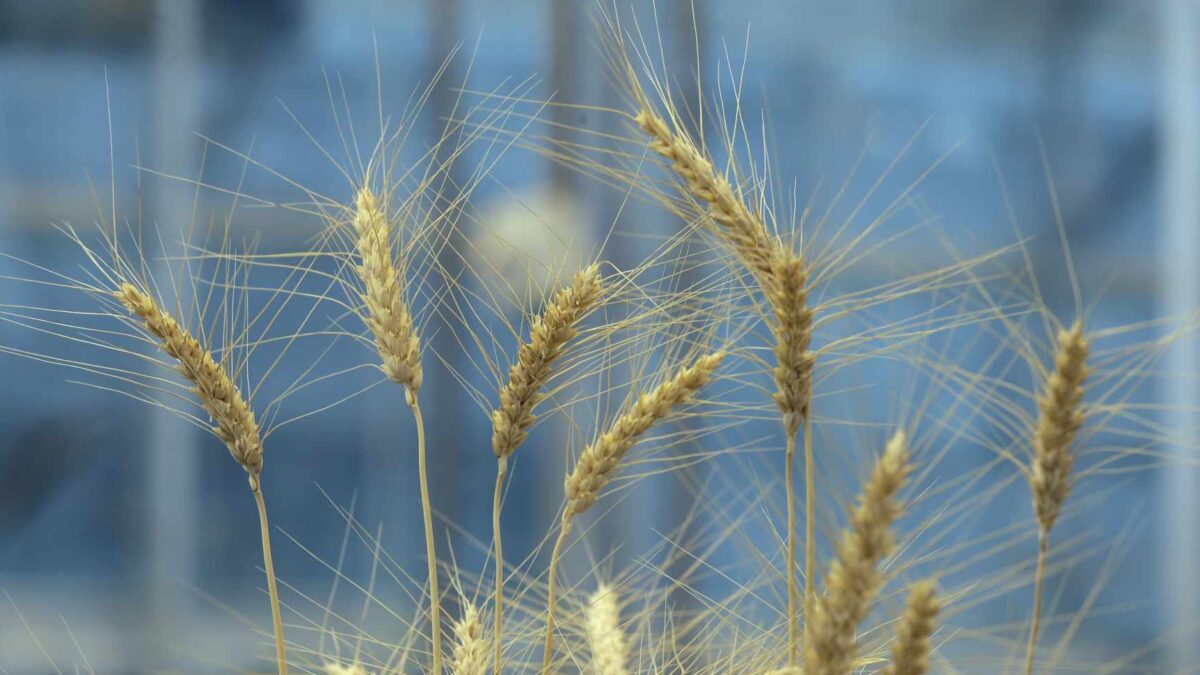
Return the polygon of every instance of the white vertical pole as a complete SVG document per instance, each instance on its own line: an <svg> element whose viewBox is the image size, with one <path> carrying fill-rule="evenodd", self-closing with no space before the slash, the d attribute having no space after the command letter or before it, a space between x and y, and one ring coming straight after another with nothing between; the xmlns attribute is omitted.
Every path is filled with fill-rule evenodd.
<svg viewBox="0 0 1200 675"><path fill-rule="evenodd" d="M185 586L193 580L196 566L197 438L191 427L169 412L155 410L146 441L146 499L148 572L145 586L149 596L148 629L143 633L154 668L166 666L175 655L170 650L187 628ZM197 128L201 21L199 0L158 0L155 9L155 58L152 93L152 155L155 169L182 176L196 170L195 142L191 134ZM190 228L192 193L186 184L167 180L153 180L149 213L154 221L144 225L150 233L155 226L169 255L181 254L183 238ZM171 288L166 275L175 273L167 263L160 263L154 270L162 289ZM190 294L192 286L185 280L179 287L180 294ZM181 303L182 312L190 311L191 303Z"/></svg>
<svg viewBox="0 0 1200 675"><path fill-rule="evenodd" d="M1200 306L1200 3L1196 0L1161 0L1161 75L1160 134L1158 140L1161 165L1161 299L1163 313L1178 317ZM1166 630L1173 631L1165 672L1191 671L1200 659L1200 647L1194 637L1200 626L1200 506L1200 473L1181 457L1162 469L1159 511L1163 528L1161 538L1163 616ZM1175 344L1166 356L1162 389L1167 428L1178 438L1178 453L1194 454L1196 450L1197 409L1200 403L1197 381L1198 366L1197 341L1189 336Z"/></svg>

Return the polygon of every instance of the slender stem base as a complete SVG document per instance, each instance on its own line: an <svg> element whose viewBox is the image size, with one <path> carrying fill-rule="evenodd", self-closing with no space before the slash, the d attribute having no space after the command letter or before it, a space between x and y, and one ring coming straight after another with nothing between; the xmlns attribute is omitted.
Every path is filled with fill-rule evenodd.
<svg viewBox="0 0 1200 675"><path fill-rule="evenodd" d="M805 642L808 643L810 631L809 627L815 600L815 585L816 573L815 550L815 469L811 413L806 412L803 424L804 440L805 504L805 561L804 565L805 583Z"/></svg>
<svg viewBox="0 0 1200 675"><path fill-rule="evenodd" d="M796 541L794 468L795 442L794 434L789 433L787 439L785 467L787 502L786 510L787 518L787 543L788 549L786 566L788 606L787 618L788 622L788 645L787 662L789 667L795 667L797 663L798 625L798 593L796 581Z"/></svg>
<svg viewBox="0 0 1200 675"><path fill-rule="evenodd" d="M493 532L495 563L494 632L494 661L493 674L502 675L502 606L504 575L500 517L502 490L505 476L507 472L507 457L499 457L498 462L498 470L495 484L493 504Z"/></svg>
<svg viewBox="0 0 1200 675"><path fill-rule="evenodd" d="M542 675L550 675L553 650L554 618L554 612L556 600L556 584L557 568L563 544L571 532L572 523L570 519L564 519L553 549L549 569L546 626L542 671Z"/></svg>
<svg viewBox="0 0 1200 675"><path fill-rule="evenodd" d="M1048 531L1044 528L1039 528L1038 542L1039 546L1037 559L1031 627L1026 651L1025 670L1026 675L1032 675L1034 666L1036 646L1040 629L1041 611L1046 561L1048 554Z"/></svg>
<svg viewBox="0 0 1200 675"><path fill-rule="evenodd" d="M267 578L269 595L271 606L276 650L277 666L279 675L287 675L288 671L286 659L285 646L278 593L269 538L269 524L264 500L258 476L250 476L250 486L256 502L259 517L264 566Z"/></svg>
<svg viewBox="0 0 1200 675"><path fill-rule="evenodd" d="M430 596L430 610L432 653L432 672L437 675L441 675L442 669L440 593L438 584L437 561L432 520L432 514L427 477L426 443L423 419L419 405L414 396L409 396L408 400L416 423L418 442L418 466L428 564L428 581Z"/></svg>

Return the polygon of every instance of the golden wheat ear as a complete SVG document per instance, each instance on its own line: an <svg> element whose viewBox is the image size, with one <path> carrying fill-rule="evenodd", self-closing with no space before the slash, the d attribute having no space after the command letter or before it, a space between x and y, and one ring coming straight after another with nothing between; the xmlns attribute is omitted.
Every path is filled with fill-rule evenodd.
<svg viewBox="0 0 1200 675"><path fill-rule="evenodd" d="M480 613L473 603L464 600L462 614L453 624L454 644L450 661L450 668L452 675L485 675L488 669L489 653L489 646L481 619Z"/></svg>
<svg viewBox="0 0 1200 675"><path fill-rule="evenodd" d="M806 619L805 672L811 675L844 675L851 672L857 653L856 639L858 626L870 610L884 578L877 565L894 549L894 538L890 529L903 510L895 498L906 482L910 468L907 441L904 431L898 431L887 444L884 454L877 462L850 517L850 523L837 547L837 554L830 568L824 592L813 603L813 615Z"/></svg>
<svg viewBox="0 0 1200 675"><path fill-rule="evenodd" d="M587 639L591 658L590 665L594 675L627 675L628 647L626 637L621 627L619 599L619 594L614 588L602 584L591 596L585 612L585 620Z"/></svg>
<svg viewBox="0 0 1200 675"><path fill-rule="evenodd" d="M895 639L891 649L891 663L881 671L881 675L923 675L929 670L929 659L931 651L930 639L936 628L937 617L941 610L941 604L937 596L936 584L931 580L924 580L913 584L910 589L905 613L897 625Z"/></svg>
<svg viewBox="0 0 1200 675"><path fill-rule="evenodd" d="M278 670L281 675L287 675L287 665L277 587L269 538L269 528L265 504L261 489L261 474L263 467L263 446L257 422L240 389L227 372L188 330L182 326L147 293L127 281L122 283L114 295L129 312L139 318L148 332L159 340L159 348L177 363L178 372L192 384L192 391L216 425L212 432L223 441L236 461L246 470L259 514L264 563L267 576L274 629Z"/></svg>

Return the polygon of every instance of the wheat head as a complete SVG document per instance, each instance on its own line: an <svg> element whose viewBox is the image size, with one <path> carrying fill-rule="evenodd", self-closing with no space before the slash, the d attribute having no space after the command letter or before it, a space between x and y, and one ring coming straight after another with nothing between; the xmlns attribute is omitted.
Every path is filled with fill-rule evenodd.
<svg viewBox="0 0 1200 675"><path fill-rule="evenodd" d="M628 411L618 418L609 430L600 435L595 442L584 450L564 485L567 499L564 522L587 510L595 501L623 457L639 438L657 421L667 416L673 408L686 402L705 384L724 358L724 352L717 352L700 358L692 365L684 368L649 392L642 394Z"/></svg>
<svg viewBox="0 0 1200 675"><path fill-rule="evenodd" d="M931 580L924 580L911 585L905 613L897 626L895 640L891 649L891 664L881 671L881 675L924 675L929 669L930 638L936 628L936 619L941 609L941 605L936 592L936 584Z"/></svg>
<svg viewBox="0 0 1200 675"><path fill-rule="evenodd" d="M1054 371L1050 374L1038 402L1040 414L1033 440L1034 459L1030 476L1034 508L1040 526L1046 533L1052 528L1070 491L1070 475L1074 461L1070 447L1083 421L1081 406L1085 383L1089 373L1086 362L1090 347L1079 321L1068 330L1059 331Z"/></svg>
<svg viewBox="0 0 1200 675"><path fill-rule="evenodd" d="M130 283L124 281L114 295L129 312L141 319L147 331L158 338L160 348L178 363L177 371L193 385L191 389L215 424L213 433L225 443L234 458L250 475L252 484L256 483L263 466L263 449L258 425L252 412L238 387L227 372L187 329L183 327L149 295Z"/></svg>
<svg viewBox="0 0 1200 675"><path fill-rule="evenodd" d="M810 616L805 665L809 675L844 675L851 672L856 654L856 634L859 623L865 618L883 581L882 574L876 566L893 550L894 540L890 527L903 510L894 498L904 484L910 469L906 437L903 431L898 431L887 444L884 454L877 462L856 507L851 513L849 528L844 531L828 576L824 593L814 602L814 615Z"/></svg>
<svg viewBox="0 0 1200 675"><path fill-rule="evenodd" d="M500 391L500 404L492 413L493 432L492 437L493 450L498 459L510 456L525 439L529 428L536 420L533 410L544 396L543 389L550 377L552 366L561 356L567 343L576 336L578 323L599 298L602 291L602 282L597 265L592 265L577 273L570 284L557 292L540 315L533 320L528 341L520 346L516 361L509 371L509 379Z"/></svg>
<svg viewBox="0 0 1200 675"><path fill-rule="evenodd" d="M771 327L775 340L776 365L773 372L777 387L774 398L783 416L785 429L789 435L795 435L802 421L808 418L814 357L810 349L814 313L808 306L807 277L801 257L790 250L779 247L772 257L772 273L764 290L774 314L774 321Z"/></svg>
<svg viewBox="0 0 1200 675"><path fill-rule="evenodd" d="M490 654L490 643L485 639L484 628L478 611L473 603L465 602L462 616L454 622L453 631L455 641L451 657L451 671L453 675L484 675L487 671Z"/></svg>
<svg viewBox="0 0 1200 675"><path fill-rule="evenodd" d="M375 194L365 186L357 194L353 225L357 236L356 247L360 262L356 269L363 285L362 299L366 308L364 321L373 335L382 363L381 368L389 379L404 386L410 404L414 401L422 383L422 369L420 359L420 343L409 308L404 299L401 274L392 253L392 228Z"/></svg>
<svg viewBox="0 0 1200 675"><path fill-rule="evenodd" d="M616 590L606 585L601 585L591 596L585 614L586 631L591 657L591 664L593 675L623 675L627 673L628 648L625 636L621 629L618 596Z"/></svg>

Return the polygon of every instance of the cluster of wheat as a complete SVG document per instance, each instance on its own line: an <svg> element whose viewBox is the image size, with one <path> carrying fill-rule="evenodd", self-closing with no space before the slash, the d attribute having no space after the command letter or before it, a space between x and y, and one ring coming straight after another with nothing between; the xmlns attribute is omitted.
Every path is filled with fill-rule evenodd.
<svg viewBox="0 0 1200 675"><path fill-rule="evenodd" d="M469 185L447 197L447 165L465 160L462 152L398 174L385 135L342 202L318 202L310 209L328 225L317 249L290 266L289 281L252 308L252 285L238 271L279 260L221 248L188 262L215 261L218 270L179 269L210 294L174 299L149 271L136 234L111 219L102 225L103 246L64 228L96 267L80 280L51 271L54 284L84 291L120 329L79 325L72 310L4 307L2 318L38 331L111 349L115 335L133 340L121 354L174 372L156 374L7 348L7 352L115 378L148 402L177 410L220 440L247 473L259 515L278 672L293 664L330 673L421 672L473 674L529 671L799 673L841 675L863 671L916 675L951 662L938 625L973 603L1029 591L1027 621L1000 641L1024 644L1024 672L1038 669L1045 579L1055 571L1049 539L1080 476L1076 463L1090 441L1113 429L1142 445L1094 447L1116 459L1152 452L1160 437L1126 403L1132 380L1142 379L1172 337L1096 352L1080 302L1069 322L1056 319L1037 298L1027 303L993 289L1019 287L1014 273L987 271L987 265L1027 243L904 275L900 280L837 295L829 279L870 252L867 240L895 210L892 206L859 233L783 216L762 176L738 169L738 133L725 133L727 159L719 160L678 110L665 79L647 67L652 50L631 39L614 17L601 16L607 59L629 102L626 134L561 144L502 126L519 97L484 97L485 119L450 119L445 135L469 144L486 138L526 147L678 215L680 233L634 270L595 261L568 272L507 336L491 335L486 350L469 324L459 343L479 345L496 389L476 393L490 420L496 470L491 519L491 572L462 570L439 548L427 468L439 455L427 446L420 394L425 374L435 371L425 325L435 315L471 320L461 297L424 288L456 240L453 232L475 217L466 205ZM371 364L401 392L414 420L426 566L421 609L401 641L370 638L386 655L368 658L360 647L349 661L285 638L262 485L268 418L275 419L277 399L258 412L246 363L259 349L339 331L372 350ZM717 524L717 534L635 574L595 573L597 583L564 585L560 566L580 522L610 490L643 447L658 447L665 459L718 457L768 449L779 426L761 424L767 416L783 422L783 505L759 482L723 504L712 486L692 486L703 519ZM576 428L581 442L562 484L562 503L543 568L536 555L514 566L503 554L502 507L511 461L542 417L594 407L595 423ZM886 439L869 433L855 453L818 445L814 427L845 422L814 407L824 382L850 365L902 354L952 399L935 413L932 394L889 425ZM956 525L968 516L962 498L989 479L1004 487L1013 476L1028 483L1033 517L1012 524L1001 547L1020 547L1036 536L1035 564L992 579L955 580L952 593L927 570L958 579L972 565L930 533L934 522ZM1010 385L1007 371L972 370L930 346L932 337L986 324L985 334L1004 336L1032 375L1026 386ZM934 438L966 416L994 423L998 436L978 442L1000 459L983 471L932 480L947 453ZM720 597L707 597L688 579L716 565L705 560L704 547L732 547L763 573ZM849 457L860 463L840 477L865 477L837 535L822 538L820 504L850 502L832 478L818 480L818 461L832 465ZM307 329L312 316L281 340L276 320L298 298L356 317L362 328ZM938 310L874 323L869 309L924 293ZM672 278L702 269L709 283L682 290L642 282L654 271ZM768 513L779 551L745 534L747 513ZM948 505L906 532L897 527L905 515L942 495ZM243 291L245 306L205 311L219 289ZM676 610L669 597L681 589L700 598L698 609ZM698 262L683 244L690 241L714 243L714 253ZM300 293L298 285L315 277L331 282L323 293ZM709 423L703 431L679 432L670 423L691 418ZM795 493L797 435L802 447L803 500ZM557 396L621 374L592 395ZM242 322L238 327L203 328L213 314ZM849 337L827 327L834 321L860 321ZM1053 340L1038 339L1027 318L1053 329ZM1124 336L1143 327L1100 330L1103 339ZM317 272L314 260L338 260L336 270ZM468 598L463 578L487 591ZM1052 670L1063 658L1058 648L1043 669ZM833 551L827 566L817 560L825 546ZM365 541L378 542L347 517ZM417 188L400 193L414 175Z"/></svg>

